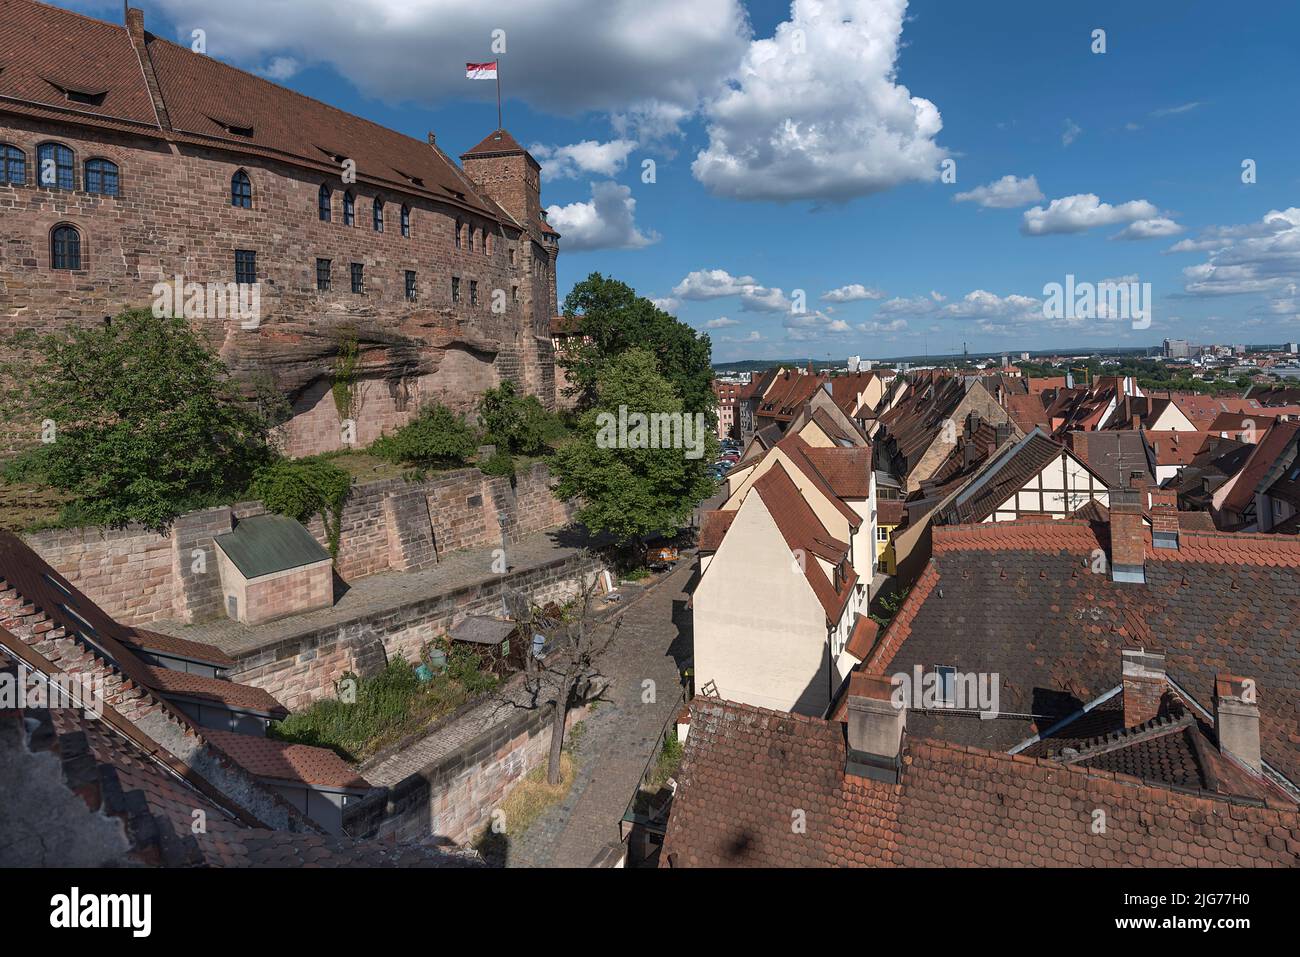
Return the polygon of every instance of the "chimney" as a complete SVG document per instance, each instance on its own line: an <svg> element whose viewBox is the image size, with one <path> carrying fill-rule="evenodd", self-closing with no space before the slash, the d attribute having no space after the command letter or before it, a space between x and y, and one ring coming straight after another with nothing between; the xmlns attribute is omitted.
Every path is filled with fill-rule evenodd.
<svg viewBox="0 0 1300 957"><path fill-rule="evenodd" d="M1131 430L1136 431L1140 431L1141 427L1141 418L1139 413L1135 412L1131 416Z"/></svg>
<svg viewBox="0 0 1300 957"><path fill-rule="evenodd" d="M1142 492L1138 489L1112 489L1109 494L1111 546L1111 576L1113 581L1128 583L1145 583L1144 563L1145 551L1145 536L1143 526Z"/></svg>
<svg viewBox="0 0 1300 957"><path fill-rule="evenodd" d="M1259 712L1256 689L1254 680L1227 674L1218 674L1215 683L1215 722L1220 750L1231 755L1257 772L1262 768L1259 732Z"/></svg>
<svg viewBox="0 0 1300 957"><path fill-rule="evenodd" d="M1155 653L1148 653L1141 649L1136 650L1124 649L1122 653L1122 676L1124 724L1125 728L1131 728L1157 717L1161 712L1162 699L1166 691L1165 670L1165 655Z"/></svg>
<svg viewBox="0 0 1300 957"><path fill-rule="evenodd" d="M846 691L846 723L847 749L845 774L895 784L900 778L902 737L906 722L906 706L896 706L893 700L893 685L891 679L883 675L869 675L854 671Z"/></svg>
<svg viewBox="0 0 1300 957"><path fill-rule="evenodd" d="M124 21L130 35L143 40L144 30L144 15L142 9L126 6L124 14Z"/></svg>
<svg viewBox="0 0 1300 957"><path fill-rule="evenodd" d="M434 131L429 131L427 135L427 141L430 146L436 146L436 135Z"/></svg>
<svg viewBox="0 0 1300 957"><path fill-rule="evenodd" d="M1152 539L1153 547L1177 550L1179 546L1179 523L1176 491L1172 489L1150 489L1152 528Z"/></svg>

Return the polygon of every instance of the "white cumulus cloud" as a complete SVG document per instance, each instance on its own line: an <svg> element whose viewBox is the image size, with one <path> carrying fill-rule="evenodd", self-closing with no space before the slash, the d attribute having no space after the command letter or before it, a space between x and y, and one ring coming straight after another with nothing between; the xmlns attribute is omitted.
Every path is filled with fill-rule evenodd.
<svg viewBox="0 0 1300 957"><path fill-rule="evenodd" d="M578 143L561 146L532 145L529 150L541 165L543 177L549 179L574 178L586 174L613 176L624 168L628 156L637 144L631 140L618 139L607 142L585 140Z"/></svg>
<svg viewBox="0 0 1300 957"><path fill-rule="evenodd" d="M820 298L824 301L835 303L842 303L867 300L879 300L884 298L884 292L876 288L866 286L859 283L853 283L823 293Z"/></svg>
<svg viewBox="0 0 1300 957"><path fill-rule="evenodd" d="M719 269L691 271L673 290L673 294L676 298L691 300L705 300L736 295L740 295L745 289L756 285L756 280L749 276L735 277L725 270Z"/></svg>
<svg viewBox="0 0 1300 957"><path fill-rule="evenodd" d="M726 317L721 317L707 321L705 324L705 329L718 329L731 327L739 325L739 321Z"/></svg>
<svg viewBox="0 0 1300 957"><path fill-rule="evenodd" d="M1180 234L1184 228L1168 217L1158 217L1156 218L1138 220L1130 224L1111 238L1115 239L1138 240L1156 238L1165 238Z"/></svg>
<svg viewBox="0 0 1300 957"><path fill-rule="evenodd" d="M884 190L906 182L933 180L946 151L934 141L943 126L938 108L929 100L914 96L897 81L897 60L907 0L793 0L789 20L778 25L773 37L753 40L727 90L705 103L709 142L691 165L695 177L714 194L745 200L843 200Z"/></svg>
<svg viewBox="0 0 1300 957"><path fill-rule="evenodd" d="M577 251L600 249L625 249L640 248L657 242L660 237L655 232L643 233L635 224L635 202L630 187L609 181L591 183L592 200L585 202L575 202L564 206L552 205L547 210L548 223L561 234L560 245L562 250Z"/></svg>
<svg viewBox="0 0 1300 957"><path fill-rule="evenodd" d="M1034 174L1022 179L1009 174L993 182L956 195L953 199L958 202L973 201L986 208L1012 208L1024 206L1040 201L1045 198L1038 185Z"/></svg>
<svg viewBox="0 0 1300 957"><path fill-rule="evenodd" d="M1087 193L1053 199L1047 207L1036 206L1024 212L1021 228L1023 234L1033 236L1082 232L1095 227L1129 223L1139 220L1158 218L1158 208L1146 200L1135 200L1116 205L1101 202L1097 194Z"/></svg>

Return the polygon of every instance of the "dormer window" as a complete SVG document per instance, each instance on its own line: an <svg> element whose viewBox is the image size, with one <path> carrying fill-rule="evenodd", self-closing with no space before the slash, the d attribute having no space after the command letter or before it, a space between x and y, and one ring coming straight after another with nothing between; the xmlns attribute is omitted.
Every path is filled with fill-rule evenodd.
<svg viewBox="0 0 1300 957"><path fill-rule="evenodd" d="M939 665L935 668L937 677L936 688L936 701L942 707L956 707L956 667Z"/></svg>
<svg viewBox="0 0 1300 957"><path fill-rule="evenodd" d="M231 185L231 206L239 208L252 209L252 192L251 181L245 171L239 170L232 176Z"/></svg>

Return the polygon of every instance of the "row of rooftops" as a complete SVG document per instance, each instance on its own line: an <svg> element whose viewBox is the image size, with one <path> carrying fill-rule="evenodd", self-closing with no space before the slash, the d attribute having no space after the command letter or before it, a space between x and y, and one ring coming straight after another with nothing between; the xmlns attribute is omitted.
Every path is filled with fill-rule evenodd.
<svg viewBox="0 0 1300 957"><path fill-rule="evenodd" d="M669 866L1071 866L1295 866L1300 863L1300 656L1290 627L1300 592L1300 541L1268 536L1182 531L1177 549L1155 548L1151 532L1139 532L1144 581L1135 585L1094 570L1097 552L1114 559L1114 523L1040 520L936 528L933 558L889 627L879 634L823 720L700 697L692 703L686 751L660 862ZM893 707L890 676L940 667L1000 678L996 716L939 707ZM790 837L791 807L806 809L807 833ZM1142 520L1123 506L1108 522ZM1097 808L1105 812L1105 829L1095 828Z"/></svg>

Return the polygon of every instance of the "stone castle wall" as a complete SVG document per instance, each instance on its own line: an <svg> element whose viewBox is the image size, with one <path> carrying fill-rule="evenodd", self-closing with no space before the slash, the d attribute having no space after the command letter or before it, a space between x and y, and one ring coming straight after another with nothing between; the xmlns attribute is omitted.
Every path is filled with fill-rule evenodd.
<svg viewBox="0 0 1300 957"><path fill-rule="evenodd" d="M554 309L554 256L523 232L432 199L354 184L270 158L155 140L145 136L0 114L0 142L20 148L27 156L27 184L0 186L0 340L23 329L45 332L99 321L127 307L151 307L156 283L181 275L186 281L233 283L236 249L255 252L262 311L255 329L232 317L191 320L246 386L271 385L292 401L294 418L282 431L289 454L311 454L345 446L329 389L340 339L356 336L360 353L357 443L363 444L403 423L431 400L467 411L484 389L508 377L549 405L554 401L553 353L545 331ZM37 146L50 140L73 150L76 189L68 191L38 186ZM50 233L65 222L81 232L81 270L51 269ZM121 171L118 197L84 192L84 161L98 156L115 162ZM252 209L230 205L231 176L242 168L252 181ZM323 181L332 187L332 222L319 221L318 192ZM331 260L331 291L316 291L316 258ZM1 447L31 444L38 437L19 425ZM343 198L349 188L356 197L354 226L343 225ZM363 264L365 294L351 293L350 264ZM384 232L373 230L372 213L377 198L384 202ZM417 301L405 299L405 271L416 272ZM458 223L475 231L473 249L456 241ZM402 204L411 206L410 237L401 236ZM452 277L460 279L460 302L452 302ZM491 238L486 252L481 238L486 228Z"/></svg>
<svg viewBox="0 0 1300 957"><path fill-rule="evenodd" d="M343 511L337 572L346 581L389 570L412 571L434 566L440 553L500 543L503 517L508 542L571 521L572 510L550 493L550 470L541 462L519 473L513 486L508 478L487 476L476 469L455 470L416 483L399 479L354 486ZM113 618L136 626L163 619L194 623L224 615L214 537L231 530L236 520L266 512L261 503L253 502L195 512L179 517L165 535L139 528L47 530L24 536L29 545ZM322 545L328 545L319 517L306 526Z"/></svg>

